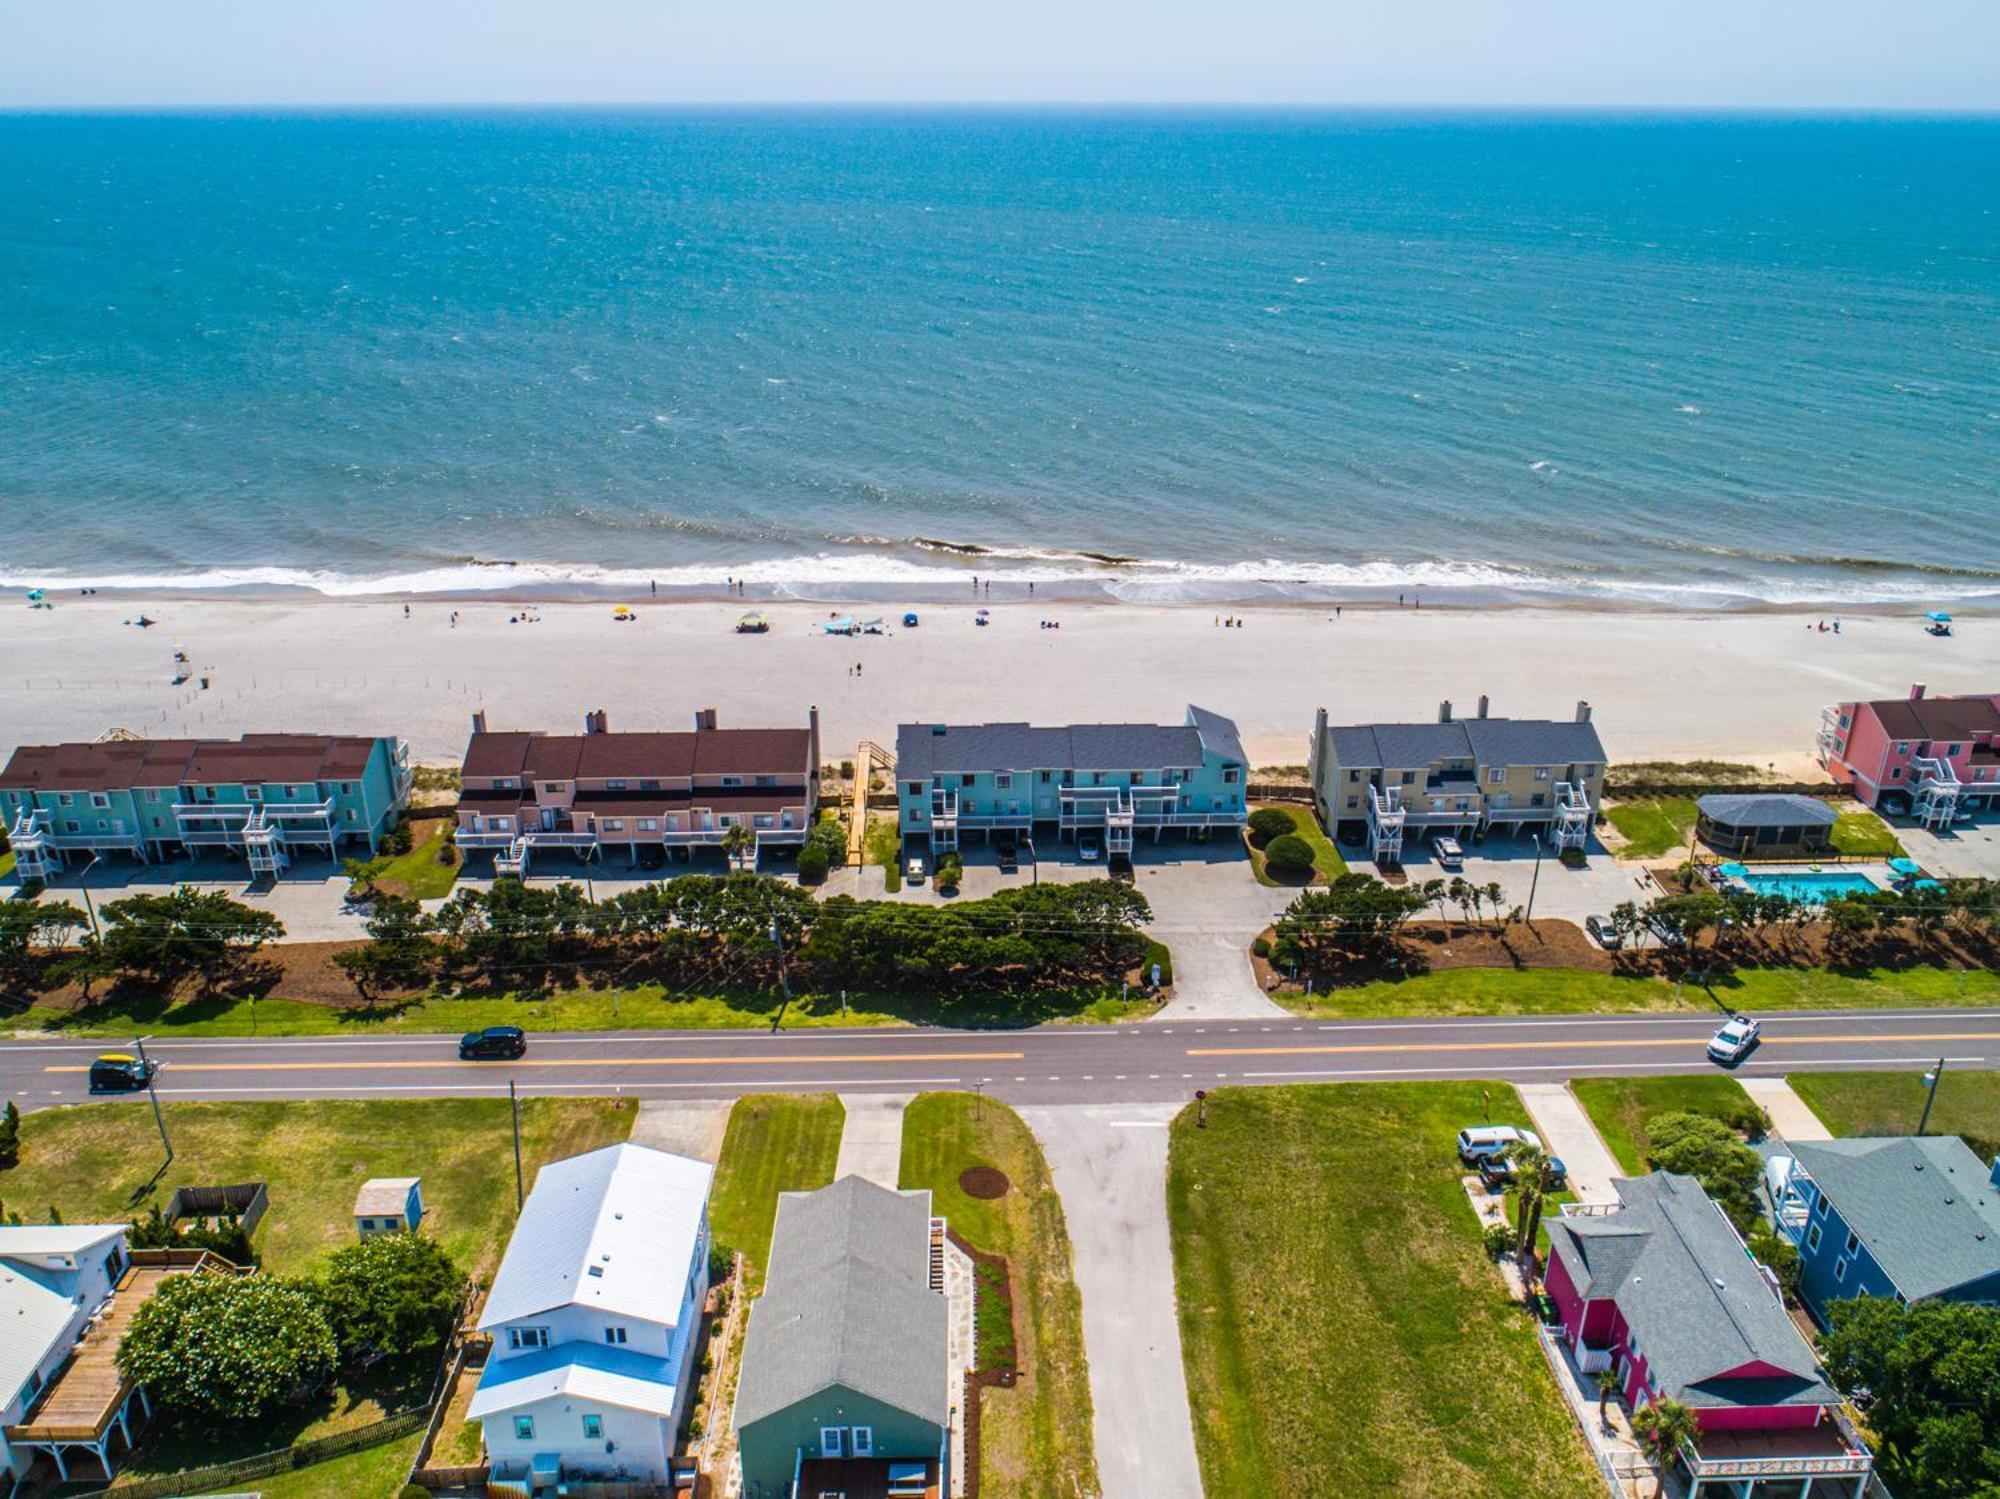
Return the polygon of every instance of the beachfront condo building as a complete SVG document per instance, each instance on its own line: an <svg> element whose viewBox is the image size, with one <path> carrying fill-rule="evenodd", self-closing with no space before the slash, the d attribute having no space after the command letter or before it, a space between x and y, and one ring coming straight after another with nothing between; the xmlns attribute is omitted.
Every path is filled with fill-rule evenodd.
<svg viewBox="0 0 2000 1499"><path fill-rule="evenodd" d="M274 874L289 866L295 851L307 847L333 857L348 847L373 853L381 837L407 804L411 781L408 745L397 738L274 733L245 735L235 740L150 740L118 732L95 742L19 747L0 776L0 808L21 879L48 879L77 858L121 853L146 861L213 848L246 858L254 874Z"/></svg>
<svg viewBox="0 0 2000 1499"><path fill-rule="evenodd" d="M1552 851L1584 850L1596 815L1608 760L1586 702L1579 702L1570 720L1497 718L1490 715L1488 699L1482 695L1473 718L1455 717L1450 700L1443 701L1433 723L1331 725L1324 707L1318 711L1309 748L1309 772L1320 817L1327 830L1343 842L1365 842L1378 865L1400 865L1406 835L1476 837L1495 832L1538 835Z"/></svg>
<svg viewBox="0 0 2000 1499"><path fill-rule="evenodd" d="M1816 747L1819 760L1835 780L1849 787L1860 802L1882 813L1913 816L1925 827L1939 828L2000 807L2000 694L1929 697L1924 684L1913 684L1906 698L1838 703L1824 710Z"/></svg>
<svg viewBox="0 0 2000 1499"><path fill-rule="evenodd" d="M461 851L490 851L497 875L526 876L534 853L555 848L589 860L620 849L636 864L644 856L721 846L734 826L750 831L753 851L803 843L817 810L819 711L813 707L803 728L720 729L714 708L699 710L690 731L612 732L603 709L586 714L583 735L489 731L484 712L476 713L462 764L456 838Z"/></svg>
<svg viewBox="0 0 2000 1499"><path fill-rule="evenodd" d="M1034 834L1041 829L1115 856L1130 853L1138 834L1240 828L1245 822L1248 763L1234 722L1190 704L1181 725L1101 724L1037 727L1022 723L968 725L904 724L898 728L896 762L900 830L906 843L920 843L936 855L957 850L964 834Z"/></svg>

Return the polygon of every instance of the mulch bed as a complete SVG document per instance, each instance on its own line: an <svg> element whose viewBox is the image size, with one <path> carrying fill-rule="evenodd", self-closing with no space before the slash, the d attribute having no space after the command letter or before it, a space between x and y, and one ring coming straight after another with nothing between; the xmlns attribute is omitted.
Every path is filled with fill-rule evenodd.
<svg viewBox="0 0 2000 1499"><path fill-rule="evenodd" d="M981 1390L986 1387L1013 1388L1019 1373L1015 1368L985 1369L974 1367L966 1373L963 1412L966 1499L980 1499L980 1472ZM947 1226L947 1240L973 1260L979 1296L997 1293L1004 1297L1010 1328L1013 1316L1008 1263L1004 1256L986 1253L973 1246L956 1230ZM972 1168L976 1172L993 1168ZM994 1273L980 1274L982 1268Z"/></svg>
<svg viewBox="0 0 2000 1499"><path fill-rule="evenodd" d="M979 1200L997 1200L1010 1190L1011 1184L1006 1174L993 1166L974 1166L962 1172L958 1180L959 1188L969 1197Z"/></svg>

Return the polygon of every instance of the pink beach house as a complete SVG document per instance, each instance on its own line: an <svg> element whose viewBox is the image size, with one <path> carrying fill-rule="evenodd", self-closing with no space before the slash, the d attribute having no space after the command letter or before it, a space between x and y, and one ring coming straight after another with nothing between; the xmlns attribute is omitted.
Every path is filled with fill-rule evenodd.
<svg viewBox="0 0 2000 1499"><path fill-rule="evenodd" d="M1693 1499L1798 1499L1808 1478L1813 1499L1873 1499L1873 1455L1840 1413L1842 1397L1828 1382L1811 1348L1787 1312L1772 1277L1754 1259L1728 1219L1693 1178L1657 1172L1615 1182L1618 1205L1569 1205L1549 1227L1551 1246L1545 1284L1560 1313L1562 1339L1581 1372L1612 1368L1620 1376L1622 1397L1632 1409L1665 1397L1691 1408L1701 1429L1698 1442L1683 1450L1670 1477L1672 1491Z"/></svg>
<svg viewBox="0 0 2000 1499"><path fill-rule="evenodd" d="M1825 709L1816 743L1818 758L1835 780L1847 785L1865 805L1887 814L1915 816L1926 827L1941 828L2000 806L2000 694L1929 697L1922 683L1912 685L1907 698L1839 703Z"/></svg>

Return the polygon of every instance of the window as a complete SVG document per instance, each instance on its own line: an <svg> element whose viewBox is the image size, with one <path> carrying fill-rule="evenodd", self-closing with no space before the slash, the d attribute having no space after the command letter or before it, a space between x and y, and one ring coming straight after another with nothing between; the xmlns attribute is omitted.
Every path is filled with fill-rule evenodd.
<svg viewBox="0 0 2000 1499"><path fill-rule="evenodd" d="M773 787L777 784L775 775L761 774L755 777L755 786L766 788Z"/></svg>
<svg viewBox="0 0 2000 1499"><path fill-rule="evenodd" d="M1890 773L1890 779L1895 780L1900 780L1904 774L1904 768L1899 766L1892 769Z"/></svg>
<svg viewBox="0 0 2000 1499"><path fill-rule="evenodd" d="M1044 770L1039 773L1040 783L1045 785L1051 783L1051 772Z"/></svg>
<svg viewBox="0 0 2000 1499"><path fill-rule="evenodd" d="M497 777L494 781L495 789L508 790L518 789L518 780L513 777Z"/></svg>
<svg viewBox="0 0 2000 1499"><path fill-rule="evenodd" d="M610 818L605 820L605 827L607 831L623 831L626 821L622 818Z"/></svg>
<svg viewBox="0 0 2000 1499"><path fill-rule="evenodd" d="M535 1440L535 1429L534 1418L529 1415L516 1415L514 1419L514 1434L517 1441L527 1442Z"/></svg>
<svg viewBox="0 0 2000 1499"><path fill-rule="evenodd" d="M1550 779L1551 773L1549 767L1538 767L1534 773L1534 778L1538 781L1546 781Z"/></svg>
<svg viewBox="0 0 2000 1499"><path fill-rule="evenodd" d="M549 1346L549 1331L547 1327L535 1326L531 1327L509 1327L508 1332L508 1345L510 1349L516 1350L545 1348Z"/></svg>
<svg viewBox="0 0 2000 1499"><path fill-rule="evenodd" d="M1488 779L1490 784L1498 784L1505 782L1507 771L1501 767L1493 767L1488 770Z"/></svg>
<svg viewBox="0 0 2000 1499"><path fill-rule="evenodd" d="M1814 1212L1823 1219L1829 1210L1830 1199L1820 1193L1814 1205Z"/></svg>
<svg viewBox="0 0 2000 1499"><path fill-rule="evenodd" d="M254 802L262 801L262 788L257 786L245 786L244 793L247 801Z"/></svg>
<svg viewBox="0 0 2000 1499"><path fill-rule="evenodd" d="M1909 753L1910 746L1908 742L1899 742L1896 746L1896 753L1900 755Z"/></svg>
<svg viewBox="0 0 2000 1499"><path fill-rule="evenodd" d="M149 789L146 793L146 799L150 802L157 803L161 800L162 794L159 789Z"/></svg>
<svg viewBox="0 0 2000 1499"><path fill-rule="evenodd" d="M856 1426L851 1429L852 1454L858 1458L872 1456L872 1427Z"/></svg>
<svg viewBox="0 0 2000 1499"><path fill-rule="evenodd" d="M283 787L284 796L289 799L296 796L298 788L294 785L287 785Z"/></svg>
<svg viewBox="0 0 2000 1499"><path fill-rule="evenodd" d="M1820 1245L1822 1232L1820 1224L1816 1223L1810 1227L1807 1240L1809 1250L1816 1251Z"/></svg>
<svg viewBox="0 0 2000 1499"><path fill-rule="evenodd" d="M604 1328L605 1341L609 1344L622 1346L628 1343L628 1331L623 1325L611 1325Z"/></svg>
<svg viewBox="0 0 2000 1499"><path fill-rule="evenodd" d="M642 778L639 783L641 791L660 791L662 782L656 778Z"/></svg>
<svg viewBox="0 0 2000 1499"><path fill-rule="evenodd" d="M57 800L59 806L68 807L74 805L74 796L69 793L58 793Z"/></svg>
<svg viewBox="0 0 2000 1499"><path fill-rule="evenodd" d="M658 830L658 818L640 818L638 822L638 829L643 832L654 832Z"/></svg>
<svg viewBox="0 0 2000 1499"><path fill-rule="evenodd" d="M758 828L770 828L775 825L773 815L766 813L754 814L754 825Z"/></svg>
<svg viewBox="0 0 2000 1499"><path fill-rule="evenodd" d="M622 791L627 789L627 781L622 778L611 778L606 781L606 789L611 790Z"/></svg>
<svg viewBox="0 0 2000 1499"><path fill-rule="evenodd" d="M74 819L66 819L63 824L64 831L71 834L75 834L81 832L81 826L80 822Z"/></svg>
<svg viewBox="0 0 2000 1499"><path fill-rule="evenodd" d="M741 787L744 783L741 775L735 775L725 774L720 777L720 785L724 787Z"/></svg>
<svg viewBox="0 0 2000 1499"><path fill-rule="evenodd" d="M30 1401L42 1389L43 1379L38 1370L31 1370L23 1391Z"/></svg>
<svg viewBox="0 0 2000 1499"><path fill-rule="evenodd" d="M1844 1253L1851 1256L1858 1250L1859 1245L1858 1234L1850 1232L1847 1237L1844 1247Z"/></svg>
<svg viewBox="0 0 2000 1499"><path fill-rule="evenodd" d="M91 793L91 804L94 808L107 809L111 805L109 795L105 793Z"/></svg>
<svg viewBox="0 0 2000 1499"><path fill-rule="evenodd" d="M1347 778L1350 783L1357 783L1360 779L1360 771L1357 769L1349 769L1347 773Z"/></svg>
<svg viewBox="0 0 2000 1499"><path fill-rule="evenodd" d="M923 791L923 782L919 781L913 781L906 784L906 793L913 796L920 796Z"/></svg>
<svg viewBox="0 0 2000 1499"><path fill-rule="evenodd" d="M1400 773L1400 784L1407 786L1414 784L1415 778L1415 771L1404 771Z"/></svg>
<svg viewBox="0 0 2000 1499"><path fill-rule="evenodd" d="M359 1227L361 1231L366 1232L374 1231L375 1225L374 1218L364 1217L359 1220Z"/></svg>
<svg viewBox="0 0 2000 1499"><path fill-rule="evenodd" d="M585 1414L581 1416L583 1438L590 1441L602 1440L603 1435L603 1423L601 1415L593 1414Z"/></svg>
<svg viewBox="0 0 2000 1499"><path fill-rule="evenodd" d="M1011 774L1003 773L995 773L995 789L1004 790L1011 789L1013 779Z"/></svg>
<svg viewBox="0 0 2000 1499"><path fill-rule="evenodd" d="M820 1429L820 1448L822 1458L841 1458L844 1454L845 1428L837 1427L826 1427Z"/></svg>
<svg viewBox="0 0 2000 1499"><path fill-rule="evenodd" d="M962 774L960 778L961 786L967 788L974 786L975 782L975 775L969 774Z"/></svg>
<svg viewBox="0 0 2000 1499"><path fill-rule="evenodd" d="M353 794L355 788L353 782L344 782L339 785L340 794L349 795Z"/></svg>
<svg viewBox="0 0 2000 1499"><path fill-rule="evenodd" d="M1231 785L1235 784L1241 779L1241 770L1236 768L1231 768L1223 770L1223 784Z"/></svg>
<svg viewBox="0 0 2000 1499"><path fill-rule="evenodd" d="M1848 1263L1847 1257L1843 1256L1837 1259L1834 1272L1835 1281L1843 1284Z"/></svg>
<svg viewBox="0 0 2000 1499"><path fill-rule="evenodd" d="M1353 810L1358 808L1358 796L1354 795L1349 795L1346 800L1346 805L1348 809Z"/></svg>

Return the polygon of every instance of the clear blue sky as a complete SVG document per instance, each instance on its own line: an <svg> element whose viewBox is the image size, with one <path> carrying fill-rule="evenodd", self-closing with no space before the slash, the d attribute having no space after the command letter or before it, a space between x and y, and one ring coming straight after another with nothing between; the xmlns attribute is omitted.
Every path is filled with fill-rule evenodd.
<svg viewBox="0 0 2000 1499"><path fill-rule="evenodd" d="M2000 0L988 0L102 0L0 0L0 107L533 102L1101 101L1470 104L1988 110L2000 108Z"/></svg>

